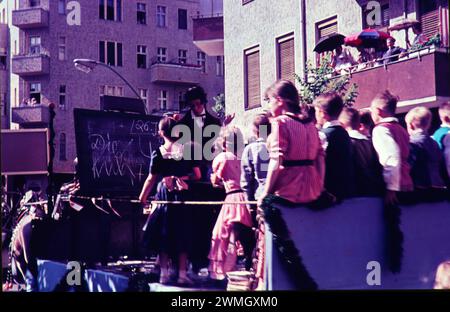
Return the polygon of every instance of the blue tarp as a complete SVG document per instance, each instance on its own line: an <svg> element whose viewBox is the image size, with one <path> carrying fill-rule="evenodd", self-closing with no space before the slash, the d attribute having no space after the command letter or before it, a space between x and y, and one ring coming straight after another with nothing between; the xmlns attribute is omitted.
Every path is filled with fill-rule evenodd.
<svg viewBox="0 0 450 312"><path fill-rule="evenodd" d="M396 275L389 271L386 258L383 251L385 238L382 202L377 198L356 198L322 211L315 211L302 207L290 208L276 205L280 210L306 268L321 290L349 289L432 289L438 264L446 260L450 260L450 202L444 202L429 204L419 204L401 207L401 222L400 226L404 236L402 271ZM289 279L288 274L282 267L278 251L273 247L272 234L266 224L266 290L290 290L294 288ZM373 269L366 269L370 261L377 261L380 265L381 285L368 285L367 276Z"/></svg>

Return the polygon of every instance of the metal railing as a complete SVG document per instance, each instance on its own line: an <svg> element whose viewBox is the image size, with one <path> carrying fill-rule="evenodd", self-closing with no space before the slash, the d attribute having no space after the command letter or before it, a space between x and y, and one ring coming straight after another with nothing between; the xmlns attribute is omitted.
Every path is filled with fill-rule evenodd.
<svg viewBox="0 0 450 312"><path fill-rule="evenodd" d="M353 75L351 74L362 72L376 68L383 67L386 69L390 66L399 63L418 58L419 62L423 56L439 51L450 54L449 46L444 48L433 46L429 46L427 47L413 51L408 51L387 57L383 58L379 58L366 62L359 63L348 67L340 69L340 73L337 73L331 77L334 78L338 78L345 75Z"/></svg>
<svg viewBox="0 0 450 312"><path fill-rule="evenodd" d="M213 13L209 14L198 14L190 17L193 19L211 18L218 17L223 17L223 13Z"/></svg>
<svg viewBox="0 0 450 312"><path fill-rule="evenodd" d="M178 59L174 59L167 61L161 61L156 58L153 58L151 61L151 66L158 64L169 65L175 65L188 68L202 68L202 66L197 64L193 64L180 62L179 61Z"/></svg>

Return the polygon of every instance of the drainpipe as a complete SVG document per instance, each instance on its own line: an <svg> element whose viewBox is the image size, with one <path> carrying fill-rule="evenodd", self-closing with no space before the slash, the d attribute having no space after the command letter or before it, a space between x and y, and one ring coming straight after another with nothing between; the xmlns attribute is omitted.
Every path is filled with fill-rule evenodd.
<svg viewBox="0 0 450 312"><path fill-rule="evenodd" d="M306 82L307 76L305 70L307 62L307 44L306 39L307 35L306 26L306 0L301 0L300 7L301 14L300 23L301 40L302 62L302 71L303 71L302 75Z"/></svg>
<svg viewBox="0 0 450 312"><path fill-rule="evenodd" d="M404 12L404 18L406 19L408 16L408 0L404 0L403 4Z"/></svg>
<svg viewBox="0 0 450 312"><path fill-rule="evenodd" d="M407 19L408 15L408 0L404 0L403 3L404 12L404 16L405 20ZM408 34L409 30L407 27L405 30L405 41L407 42L409 41ZM407 45L406 46L407 48Z"/></svg>

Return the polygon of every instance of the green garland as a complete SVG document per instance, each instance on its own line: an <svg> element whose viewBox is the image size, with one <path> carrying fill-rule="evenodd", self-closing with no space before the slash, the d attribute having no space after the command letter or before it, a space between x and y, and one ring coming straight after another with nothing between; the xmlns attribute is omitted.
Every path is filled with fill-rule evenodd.
<svg viewBox="0 0 450 312"><path fill-rule="evenodd" d="M293 285L299 290L317 290L318 286L305 267L299 252L291 238L286 224L279 209L274 206L275 203L282 204L291 204L283 199L274 195L269 195L264 198L261 208L264 210L264 217L269 226L271 231L273 234L273 241L283 260L282 263L286 269Z"/></svg>

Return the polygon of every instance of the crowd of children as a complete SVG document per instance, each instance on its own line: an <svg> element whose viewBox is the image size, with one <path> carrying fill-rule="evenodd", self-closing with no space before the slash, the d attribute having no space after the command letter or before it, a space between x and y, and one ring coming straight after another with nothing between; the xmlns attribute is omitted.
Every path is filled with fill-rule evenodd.
<svg viewBox="0 0 450 312"><path fill-rule="evenodd" d="M247 239L253 228L257 227L259 235L256 249L260 251L257 272L259 278L263 278L264 224L256 222L256 206L245 204L246 201L257 201L259 206L266 195L273 194L294 203L302 204L314 201L326 191L339 201L352 197L383 196L386 204L395 205L412 192L421 194L420 199L432 199L437 194L448 194L450 167L450 103L441 104L439 113L442 124L432 137L428 134L433 114L425 107L415 107L405 116L406 130L396 117L398 99L387 90L374 98L368 111L345 107L342 97L334 92L324 94L316 98L313 104L315 114L300 102L297 88L289 81L281 79L268 88L264 94L269 105L269 112L256 116L252 125L254 138L244 148L244 137L237 126L222 125L219 150L211 164L208 177L214 186L225 188L226 196L213 230L209 255L209 273L212 278L222 279L235 267L238 250L242 248L248 257L256 242ZM156 199L173 200L183 199L189 191L189 181L200 179L201 173L195 162L177 159L181 148L169 134L174 122L166 116L160 123L160 134L166 142L153 155L150 174L144 186L140 199L145 203L159 175ZM154 249L160 253L161 273L161 283L168 282L167 258L177 256L179 261L179 283L190 282L185 273L189 250L189 209L169 204L156 207L161 219L150 233L157 242Z"/></svg>

